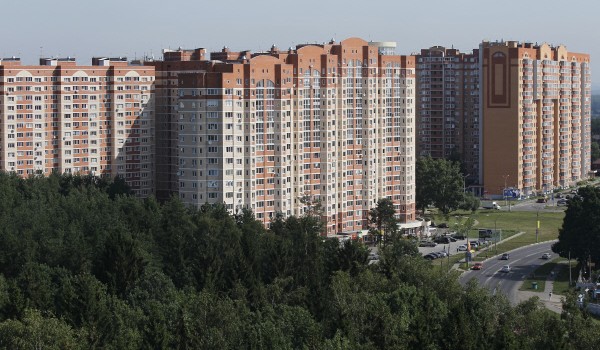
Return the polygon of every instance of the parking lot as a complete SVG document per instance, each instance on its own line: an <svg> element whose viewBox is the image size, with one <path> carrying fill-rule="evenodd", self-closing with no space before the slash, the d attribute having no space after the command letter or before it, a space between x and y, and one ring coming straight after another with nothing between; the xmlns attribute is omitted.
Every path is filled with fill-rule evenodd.
<svg viewBox="0 0 600 350"><path fill-rule="evenodd" d="M452 242L448 244L438 244L434 247L419 247L419 252L424 256L428 254L443 251L448 252L452 255L459 254L464 254L466 251L458 251L457 248L462 245L467 245L467 239L462 240L457 240L456 242ZM478 238L472 237L468 240L472 242L474 241L478 241Z"/></svg>

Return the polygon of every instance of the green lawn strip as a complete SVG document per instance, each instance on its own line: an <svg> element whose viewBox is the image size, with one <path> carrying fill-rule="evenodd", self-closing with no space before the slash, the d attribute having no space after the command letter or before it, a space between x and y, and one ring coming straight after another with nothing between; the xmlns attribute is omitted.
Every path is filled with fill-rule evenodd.
<svg viewBox="0 0 600 350"><path fill-rule="evenodd" d="M562 224L564 216L564 212L540 212L539 215L540 226L536 240L537 212L515 212L484 210L473 213L457 211L449 215L447 221L442 215L434 215L434 219L436 223L446 222L452 231L457 227L456 223L464 222L466 216L471 217L477 221L475 228L469 232L469 239L478 239L478 229L482 228L502 230L502 239L504 240L514 233L523 232L525 233L501 244L503 245L502 251L507 251L530 244L556 239L558 236L558 231ZM499 243L498 248L498 253L501 253Z"/></svg>
<svg viewBox="0 0 600 350"><path fill-rule="evenodd" d="M433 270L442 271L446 271L460 260L464 258L464 254L456 254L450 256L450 259L447 258L449 257L439 258L431 261L432 266Z"/></svg>
<svg viewBox="0 0 600 350"><path fill-rule="evenodd" d="M565 265L560 269L557 275L554 282L553 292L559 295L566 295L568 291L573 289L569 287L569 277L568 260L561 257L560 262ZM579 271L578 271L576 262L572 262L571 271L571 277L573 281L577 281Z"/></svg>
<svg viewBox="0 0 600 350"><path fill-rule="evenodd" d="M532 274L532 276L528 276L524 281L519 290L524 291L544 292L545 285L545 281L547 280L549 276L551 271L555 268L558 263L555 261L553 261L542 265L535 270ZM532 282L537 282L538 287L537 291L532 288Z"/></svg>

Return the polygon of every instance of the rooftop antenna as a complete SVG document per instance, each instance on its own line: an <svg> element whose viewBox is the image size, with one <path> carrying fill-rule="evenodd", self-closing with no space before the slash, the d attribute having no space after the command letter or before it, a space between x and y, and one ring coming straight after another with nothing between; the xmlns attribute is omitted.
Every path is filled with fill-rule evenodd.
<svg viewBox="0 0 600 350"><path fill-rule="evenodd" d="M40 58L44 57L43 56L43 46L40 46Z"/></svg>

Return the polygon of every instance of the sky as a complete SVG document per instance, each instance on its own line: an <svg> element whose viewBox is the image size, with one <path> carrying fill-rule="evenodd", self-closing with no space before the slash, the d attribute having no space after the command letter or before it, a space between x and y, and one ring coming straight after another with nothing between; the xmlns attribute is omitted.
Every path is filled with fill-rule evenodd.
<svg viewBox="0 0 600 350"><path fill-rule="evenodd" d="M90 64L92 56L126 56L133 59L153 54L158 60L163 48L205 48L210 51L218 51L225 45L234 50L266 51L275 43L281 50L303 43L322 43L334 38L339 41L349 37L360 37L369 41L394 41L398 43L397 54L409 54L434 45L452 46L466 52L476 48L482 40L512 40L566 45L569 51L591 53L592 73L600 71L600 36L597 25L600 14L600 0L563 1L553 0L456 0L452 1L432 0L374 0L362 1L320 0L288 1L284 0L224 1L180 0L106 0L99 1L79 0L20 0L3 3L0 24L0 57L20 56L24 64L37 64L39 56L76 57L79 64ZM593 73L592 78L594 90L600 91L600 77L595 82Z"/></svg>

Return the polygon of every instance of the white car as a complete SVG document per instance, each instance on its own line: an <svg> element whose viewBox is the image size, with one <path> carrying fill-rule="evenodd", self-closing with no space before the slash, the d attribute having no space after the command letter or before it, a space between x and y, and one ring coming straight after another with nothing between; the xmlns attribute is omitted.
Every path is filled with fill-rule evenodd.
<svg viewBox="0 0 600 350"><path fill-rule="evenodd" d="M467 246L463 244L464 245L460 245L457 247L457 251L467 251Z"/></svg>
<svg viewBox="0 0 600 350"><path fill-rule="evenodd" d="M504 265L500 270L500 272L507 273L508 273L512 270L511 269L509 265Z"/></svg>
<svg viewBox="0 0 600 350"><path fill-rule="evenodd" d="M551 254L549 253L544 253L541 258L545 260L547 260L551 258Z"/></svg>

